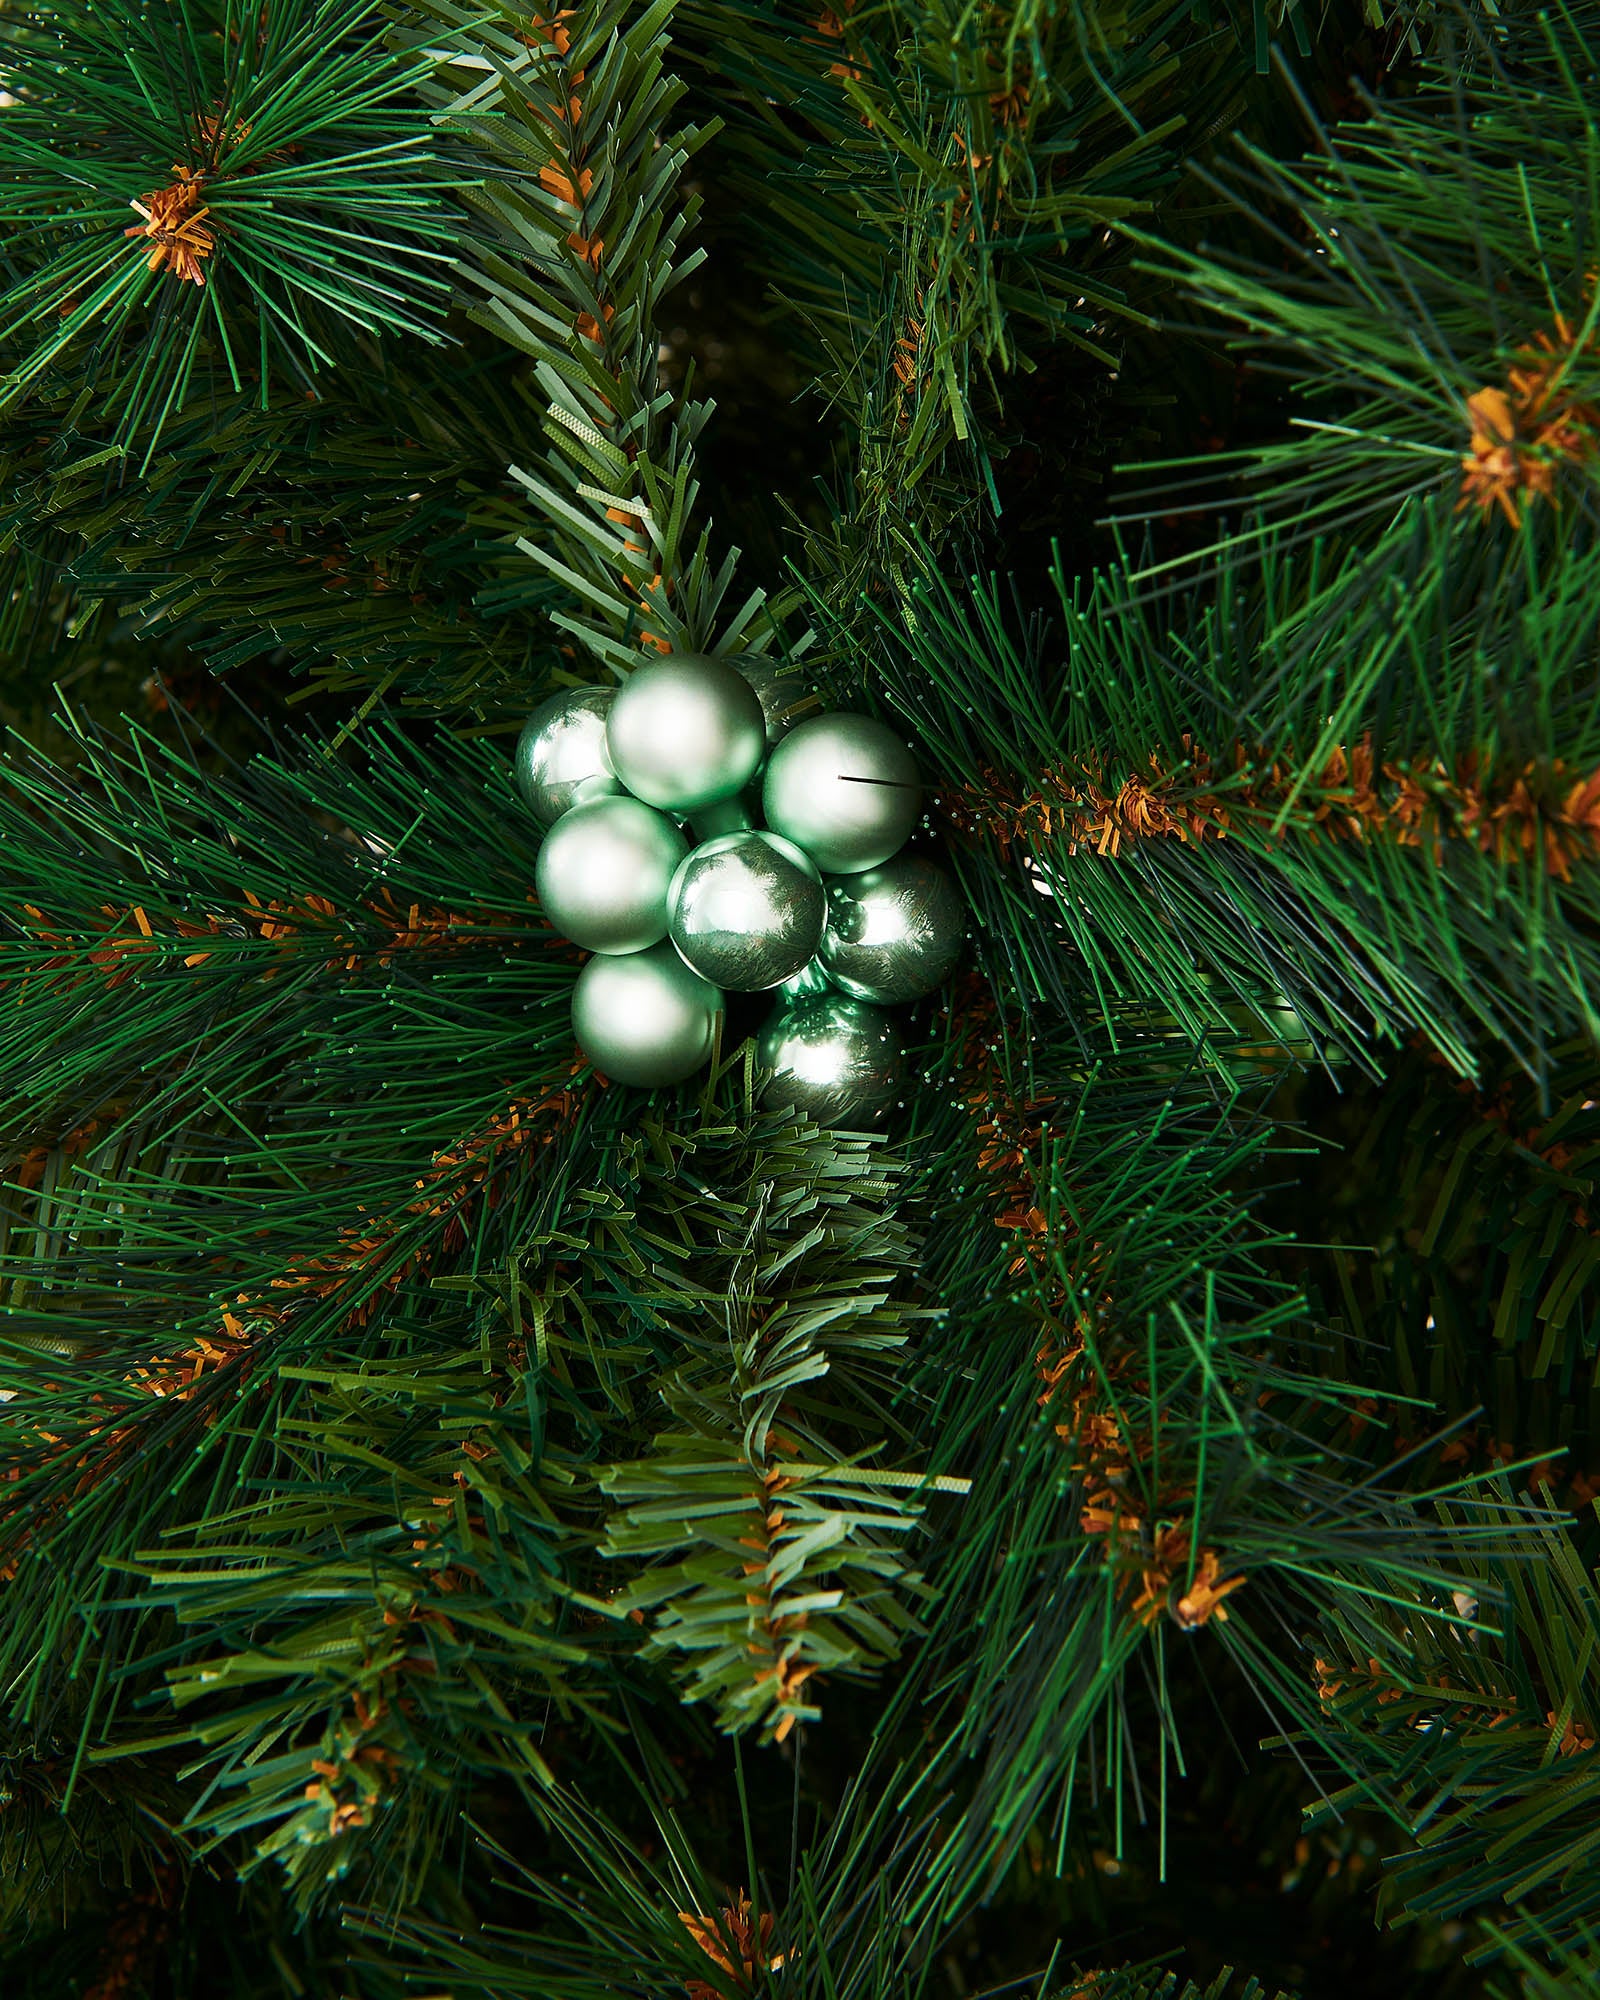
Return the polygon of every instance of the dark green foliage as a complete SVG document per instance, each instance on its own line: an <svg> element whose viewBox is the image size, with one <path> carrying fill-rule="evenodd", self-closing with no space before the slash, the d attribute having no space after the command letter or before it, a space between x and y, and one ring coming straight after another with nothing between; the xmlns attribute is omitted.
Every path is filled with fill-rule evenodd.
<svg viewBox="0 0 1600 2000"><path fill-rule="evenodd" d="M673 1660L690 1701L709 1701L727 1726L780 1734L822 1715L808 1681L883 1667L916 1626L906 1606L922 1588L908 1549L920 1514L919 1475L870 1465L885 1441L871 1434L894 1409L893 1374L917 1325L890 1288L916 1264L917 1244L902 1228L886 1225L880 1205L898 1177L897 1162L872 1158L866 1143L841 1141L802 1179L783 1174L779 1145L771 1142L751 1163L758 1174L735 1208L725 1193L679 1223L697 1249L691 1268L704 1315L719 1321L715 1345L684 1328L691 1359L670 1369L657 1391L676 1427L658 1436L650 1457L610 1467L600 1478L611 1508L603 1554L646 1566L617 1594L618 1611L654 1615L649 1655ZM818 1150L802 1126L787 1143L797 1166ZM902 1449L912 1413L896 1410L890 1420ZM722 1253L707 1271L703 1244L720 1240ZM753 1592L763 1600L752 1630Z"/></svg>
<svg viewBox="0 0 1600 2000"><path fill-rule="evenodd" d="M1303 1635L1325 1607L1448 1602L1460 1550L1516 1546L1528 1527L1466 1486L1414 1495L1348 1448L1348 1409L1354 1397L1290 1288L1266 1277L1271 1241L1224 1190L1267 1142L1242 1116L1234 1130L1193 1076L1139 1081L1138 1066L1100 1052L1094 1082L1073 1081L1072 1042L1032 1041L1043 1130L1008 1199L1035 1219L1021 1242L1001 1230L986 1259L970 1232L939 1224L970 1208L977 1141L965 1106L922 1126L950 1177L934 1195L932 1278L951 1312L928 1357L938 1388L933 1468L971 1475L973 1492L945 1518L928 1567L941 1595L904 1702L920 1701L938 1731L921 1788L954 1783L964 1806L934 1874L964 1904L1033 1830L1065 1843L1074 1797L1104 1787L1132 1822L1196 1754L1177 1723L1168 1688L1192 1652L1221 1651L1255 1691L1266 1718L1311 1712ZM1448 1499L1464 1539L1450 1555L1422 1523ZM1324 1754L1343 1759L1347 1746L1325 1737ZM886 1764L904 1751L883 1738Z"/></svg>
<svg viewBox="0 0 1600 2000"><path fill-rule="evenodd" d="M365 759L283 765L266 756L221 777L146 737L92 743L72 784L38 760L14 766L11 813L31 839L30 894L5 973L20 988L7 1079L54 1135L18 1162L5 1241L14 1551L45 1624L97 1660L96 1710L78 1720L77 1758L188 1755L184 1840L199 1847L243 1833L262 1858L281 1852L307 1886L346 1867L353 1838L404 1861L438 1847L456 1789L486 1767L549 1776L541 1745L553 1725L592 1705L593 1656L632 1633L599 1558L583 1464L617 1454L657 1369L668 1402L690 1391L739 1461L751 1369L774 1397L799 1393L805 1473L795 1510L825 1509L812 1533L779 1538L772 1585L899 1568L877 1533L916 1517L861 1468L867 1390L906 1338L887 1289L913 1253L890 1215L896 1170L860 1141L754 1126L742 1094L689 1128L621 1132L622 1096L567 1088L570 1044L549 1038L547 992L572 972L524 902L532 863L502 833L515 816L501 754L439 738L425 759L395 732L372 731ZM805 1654L832 1667L881 1658L904 1613L855 1583L835 1641L818 1619ZM34 1711L54 1719L67 1699L56 1648L10 1627ZM489 1065L462 1067L473 1019L507 993L525 1041L495 1035ZM640 1465L611 1464L613 1496L659 1479L670 1439ZM742 1644L747 1583L738 1562L722 1628ZM645 1551L650 1541L623 1515L608 1552ZM54 1285L51 1248L74 1243L72 1288ZM725 1308L738 1295L758 1330L741 1345ZM726 1272L705 1266L707 1238L728 1231ZM162 1689L180 1720L138 1721ZM423 837L442 775L452 806ZM703 1348L698 1377L682 1366L682 1341ZM764 1442L742 1475L761 1493ZM735 1714L763 1692L749 1671ZM329 1160L322 1120L342 1134Z"/></svg>
<svg viewBox="0 0 1600 2000"><path fill-rule="evenodd" d="M1481 1465L1502 1454L1546 1459L1541 1473L1583 1513L1592 1494L1600 1432L1595 1404L1596 1296L1595 1172L1600 1076L1592 1048L1576 1044L1553 1051L1545 1099L1522 1073L1502 1062L1472 1088L1419 1049L1398 1060L1380 1086L1357 1086L1337 1108L1307 1102L1303 1111L1340 1142L1278 1206L1313 1216L1323 1250L1310 1265L1326 1314L1344 1327L1345 1366L1375 1392L1422 1398L1470 1428L1454 1437L1453 1455ZM1398 1439L1414 1433L1415 1421L1404 1406L1384 1406L1372 1416Z"/></svg>
<svg viewBox="0 0 1600 2000"><path fill-rule="evenodd" d="M901 587L905 537L920 530L957 554L972 549L998 499L995 465L1024 441L1030 384L1050 357L1068 356L1094 384L1115 370L1123 329L1144 316L1127 292L1127 256L1113 226L1148 209L1176 178L1185 107L1233 67L1233 37L1159 1L1104 19L1078 7L903 5L812 13L799 7L701 6L681 8L690 54L728 125L734 185L747 197L743 250L770 281L815 400L843 425L827 530L807 537L805 561L840 612Z"/></svg>
<svg viewBox="0 0 1600 2000"><path fill-rule="evenodd" d="M183 1831L201 1852L238 1834L262 1861L280 1857L292 1881L343 1874L357 1845L401 1873L412 1853L431 1854L470 1781L498 1768L549 1777L540 1746L554 1715L564 1721L583 1708L587 1634L571 1626L575 1609L600 1610L568 1580L575 1538L541 1491L541 1475L556 1472L530 1453L523 1407L498 1408L482 1352L463 1347L471 1326L436 1315L424 1328L390 1317L383 1356L364 1355L345 1371L290 1366L280 1370L280 1398L306 1391L276 1422L276 1462L241 1486L247 1500L167 1533L162 1547L116 1565L143 1582L127 1603L173 1633L148 1664L162 1667L177 1723L160 1718L90 1754L95 1762L178 1747L191 1782Z"/></svg>
<svg viewBox="0 0 1600 2000"><path fill-rule="evenodd" d="M695 269L703 253L678 250L699 209L698 195L678 192L682 170L715 131L710 127L667 128L683 85L663 73L670 0L642 10L618 0L585 15L576 35L562 23L529 36L523 7L501 0L486 22L477 7L430 0L427 11L470 39L471 60L443 65L434 94L446 124L469 131L494 175L468 199L476 224L465 272L475 319L532 359L532 381L549 447L542 469L511 468L548 526L554 550L533 539L518 544L531 561L567 587L565 608L552 618L621 675L643 645L716 651L768 649L772 618L758 590L724 613L738 550L713 568L708 529L695 542L689 523L697 496L692 447L711 406L660 388L659 311L663 298Z"/></svg>
<svg viewBox="0 0 1600 2000"><path fill-rule="evenodd" d="M1553 1042L1594 1030L1593 885L1559 835L1575 789L1600 765L1592 582L1596 299L1587 280L1596 142L1579 77L1546 92L1511 79L1488 116L1460 129L1442 84L1403 107L1378 107L1305 177L1255 161L1313 239L1307 249L1255 216L1275 263L1236 268L1186 251L1175 265L1203 297L1291 357L1327 415L1243 461L1266 483L1262 523L1218 546L1201 590L1192 566L1125 562L1086 581L1057 570L1062 626L1022 617L996 581L954 586L947 563L921 555L906 598L876 619L875 644L897 703L927 735L952 793L990 835L962 869L1014 980L1060 1004L1109 1006L1133 985L1200 1036L1226 1037L1246 1008L1276 1037L1288 1012L1318 1050L1422 1031L1469 1073L1478 1036L1503 1036L1536 1076ZM1549 405L1577 410L1566 445L1529 440L1524 468L1547 469L1550 489L1511 485L1506 508L1461 508L1467 396L1520 362L1539 328L1510 326L1508 298L1567 326ZM1170 816L1149 839L1118 803L1131 782ZM819 587L811 605L842 651L857 615ZM1538 127L1540 148L1506 165L1506 130ZM1520 781L1532 803L1510 826L1495 818ZM1206 457L1204 508L1215 510L1223 460ZM1421 785L1425 817L1410 816L1406 785ZM1063 965L1057 922L1076 949Z"/></svg>
<svg viewBox="0 0 1600 2000"><path fill-rule="evenodd" d="M1506 1594L1506 1608L1499 1634L1466 1631L1451 1617L1399 1619L1392 1613L1344 1625L1318 1665L1323 1703L1351 1738L1363 1739L1369 1764L1382 1772L1396 1808L1407 1815L1416 1846L1393 1861L1384 1900L1410 1920L1492 1910L1496 1924L1480 1950L1498 1953L1505 1940L1575 1949L1592 1938L1600 1884L1593 1867L1595 1791L1600 1785L1600 1751L1586 1717L1595 1711L1600 1595L1572 1549L1554 1531L1536 1563L1483 1573Z"/></svg>
<svg viewBox="0 0 1600 2000"><path fill-rule="evenodd" d="M1559 506L1585 550L1598 517L1594 449L1543 435L1541 426L1564 406L1591 410L1600 391L1600 299L1593 280L1593 248L1600 217L1600 132L1593 121L1594 23L1560 10L1536 17L1513 8L1514 39L1508 47L1490 14L1457 16L1414 96L1385 102L1358 91L1361 117L1331 131L1315 130L1316 149L1296 165L1270 159L1241 140L1237 159L1205 182L1255 225L1238 249L1177 250L1144 236L1145 253L1228 333L1252 370L1284 375L1294 384L1295 430L1264 448L1147 470L1186 471L1214 497L1219 472L1238 470L1268 519L1288 519L1301 540L1333 530L1358 539L1370 575L1403 573L1409 498L1451 514L1462 496L1466 400L1488 386L1507 391L1509 367L1548 369L1552 395L1529 406L1517 428L1518 450L1549 475L1542 502L1513 486L1503 504L1507 519ZM1478 510L1502 505L1481 489L1457 526L1458 538L1479 537ZM1181 482L1165 484L1149 512L1164 515L1180 503ZM1463 96L1462 51L1481 64L1472 95Z"/></svg>
<svg viewBox="0 0 1600 2000"><path fill-rule="evenodd" d="M1592 1934L1586 1935L1580 1947L1559 1947L1535 1925L1533 1934L1549 1956L1537 1955L1514 1940L1507 1940L1506 1958L1518 1977L1515 1987L1510 1980L1497 1983L1496 1992L1504 1994L1519 1990L1526 2000L1569 2000L1570 1995L1592 1990L1600 1973L1600 1950ZM1490 1934L1498 1939L1502 1935L1491 1925Z"/></svg>
<svg viewBox="0 0 1600 2000"><path fill-rule="evenodd" d="M316 397L277 395L265 409L253 391L218 397L168 423L143 479L129 480L107 445L97 406L61 400L49 413L58 427L41 437L38 409L13 422L0 534L11 584L10 657L79 659L89 638L181 639L219 674L253 667L294 694L291 672L318 690L388 694L405 706L496 713L506 685L536 685L559 661L544 622L554 589L525 578L505 590L505 523L493 517L504 483L503 448L525 417L494 375L458 355L446 378L404 370L396 356L381 350L366 368L320 383ZM396 429L395 403L416 411L414 435Z"/></svg>

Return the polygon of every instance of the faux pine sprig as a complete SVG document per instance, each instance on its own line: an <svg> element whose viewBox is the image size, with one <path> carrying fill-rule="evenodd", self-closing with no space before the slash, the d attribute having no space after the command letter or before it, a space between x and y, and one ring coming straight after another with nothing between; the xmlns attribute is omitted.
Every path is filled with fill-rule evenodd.
<svg viewBox="0 0 1600 2000"><path fill-rule="evenodd" d="M1193 308L1252 370L1284 378L1293 396L1289 435L1226 455L1146 465L1143 506L1117 508L1118 518L1145 520L1214 507L1220 475L1232 473L1268 522L1291 523L1296 538L1357 535L1373 574L1403 566L1407 499L1455 518L1460 539L1506 543L1525 520L1530 555L1558 513L1589 547L1600 516L1600 307L1592 251L1600 200L1600 142L1590 108L1597 24L1566 7L1506 28L1466 7L1445 17L1437 53L1413 93L1386 101L1358 92L1356 116L1329 131L1301 96L1315 149L1292 164L1241 141L1230 159L1200 179L1251 228L1241 247L1184 247L1132 228L1142 266L1176 284ZM1514 590L1518 560L1506 561L1503 587Z"/></svg>
<svg viewBox="0 0 1600 2000"><path fill-rule="evenodd" d="M93 389L118 416L114 445L144 429L146 450L206 371L238 391L248 383L264 396L275 373L306 385L316 369L354 356L356 336L396 332L431 341L443 337L454 229L448 192L464 175L446 165L410 107L431 62L388 47L386 11L373 0L288 0L265 11L235 0L70 3L12 13L0 27L0 84L16 98L6 112L12 236L9 287L0 301L0 408L30 394L61 363L89 354Z"/></svg>

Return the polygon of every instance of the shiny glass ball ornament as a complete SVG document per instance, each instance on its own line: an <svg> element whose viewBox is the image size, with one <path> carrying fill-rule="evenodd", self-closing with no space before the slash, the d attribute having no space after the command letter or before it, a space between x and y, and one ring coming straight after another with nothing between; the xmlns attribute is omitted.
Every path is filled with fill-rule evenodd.
<svg viewBox="0 0 1600 2000"><path fill-rule="evenodd" d="M907 1002L932 992L944 983L962 951L966 930L966 912L952 880L944 871L922 856L900 853L875 868L854 874L831 876L826 886L828 910L819 956L834 984L857 999L883 1004Z"/></svg>
<svg viewBox="0 0 1600 2000"><path fill-rule="evenodd" d="M607 955L640 952L666 937L667 892L675 870L688 852L687 841L666 816L630 797L616 796L589 800L570 808L545 835L536 864L536 889L545 914L557 931L582 948Z"/></svg>
<svg viewBox="0 0 1600 2000"><path fill-rule="evenodd" d="M686 653L668 655L637 667L614 693L608 717L607 736L612 766L627 789L652 806L687 814L738 793L754 774L766 750L765 724L756 692L730 664L710 656Z"/></svg>
<svg viewBox="0 0 1600 2000"><path fill-rule="evenodd" d="M855 873L887 860L908 838L920 813L921 797L917 771L908 749L885 724L861 715L830 712L799 724L770 753L763 789L764 816L770 828L802 847L825 873Z"/></svg>
<svg viewBox="0 0 1600 2000"><path fill-rule="evenodd" d="M734 663L742 677L752 686L762 707L768 747L773 746L791 731L797 722L816 712L819 706L818 697L809 689L798 671L782 662L763 655L740 656Z"/></svg>
<svg viewBox="0 0 1600 2000"><path fill-rule="evenodd" d="M547 828L571 807L590 798L616 794L622 789L612 767L607 741L607 720L613 689L570 689L551 698L533 712L519 735L514 755L513 776L517 788L539 826Z"/></svg>
<svg viewBox="0 0 1600 2000"><path fill-rule="evenodd" d="M684 963L671 943L665 942L626 956L596 956L586 963L574 984L572 1022L581 1051L605 1077L616 1083L651 1087L679 1082L704 1065L712 1051L717 1021L723 1006L723 995Z"/></svg>
<svg viewBox="0 0 1600 2000"><path fill-rule="evenodd" d="M823 1124L842 1125L853 1121L876 1122L895 1100L903 1085L904 1049L899 1029L887 1011L841 994L828 993L784 1001L769 1020L757 1041L757 1060L773 1073L762 1092L762 1103L776 1110L793 1107Z"/></svg>
<svg viewBox="0 0 1600 2000"><path fill-rule="evenodd" d="M701 843L678 867L668 891L669 936L688 965L723 990L757 992L776 986L807 964L816 952L824 921L824 890L818 871L802 850L779 836L750 829L730 832Z"/></svg>

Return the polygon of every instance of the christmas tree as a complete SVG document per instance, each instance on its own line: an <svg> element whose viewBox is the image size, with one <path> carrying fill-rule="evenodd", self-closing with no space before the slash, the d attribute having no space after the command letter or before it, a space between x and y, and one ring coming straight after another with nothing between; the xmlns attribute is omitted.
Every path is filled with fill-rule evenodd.
<svg viewBox="0 0 1600 2000"><path fill-rule="evenodd" d="M540 14L522 0L7 0L0 10L5 765L0 780L1 1963L7 2000L741 2000L1265 2000L1283 1994L1569 2000L1600 1980L1600 212L1600 11L1519 1L1081 0L597 0Z"/></svg>

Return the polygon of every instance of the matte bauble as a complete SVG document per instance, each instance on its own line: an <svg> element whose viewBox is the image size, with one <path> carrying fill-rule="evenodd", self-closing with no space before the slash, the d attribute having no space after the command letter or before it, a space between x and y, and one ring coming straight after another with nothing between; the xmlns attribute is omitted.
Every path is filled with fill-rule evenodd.
<svg viewBox="0 0 1600 2000"><path fill-rule="evenodd" d="M612 1082L650 1087L677 1083L704 1065L711 1053L723 995L684 963L670 943L626 956L594 957L582 968L574 988L572 1007L573 1030L584 1055Z"/></svg>
<svg viewBox="0 0 1600 2000"><path fill-rule="evenodd" d="M667 890L677 867L688 851L687 841L667 817L633 798L603 797L574 806L546 834L537 859L536 886L545 913L555 929L584 949L605 954L626 954L640 952L664 938L667 931Z"/></svg>
<svg viewBox="0 0 1600 2000"><path fill-rule="evenodd" d="M618 793L622 788L613 770L607 743L607 717L613 689L573 689L554 696L534 711L521 731L515 750L513 773L516 786L538 824L546 828L578 802Z"/></svg>
<svg viewBox="0 0 1600 2000"><path fill-rule="evenodd" d="M827 919L819 955L830 977L843 991L859 999L884 1004L905 1002L927 995L944 983L960 954L966 930L966 912L951 879L929 859L903 853L868 871L831 877L827 884Z"/></svg>
<svg viewBox="0 0 1600 2000"><path fill-rule="evenodd" d="M785 1001L766 1025L758 1041L758 1062L774 1073L763 1090L763 1102L774 1109L795 1108L820 1123L841 1124L851 1120L875 1122L898 1096L903 1080L903 1043L891 1015L876 1007L836 993Z"/></svg>
<svg viewBox="0 0 1600 2000"><path fill-rule="evenodd" d="M738 793L751 778L766 751L766 736L760 702L750 684L728 663L707 655L671 654L636 668L614 694L608 718L608 745L614 770L629 790L653 806L686 814Z"/></svg>
<svg viewBox="0 0 1600 2000"><path fill-rule="evenodd" d="M798 725L772 750L762 792L767 825L805 849L824 872L857 872L887 860L908 838L919 815L921 799L917 770L908 750L887 726L866 716L831 712Z"/></svg>
<svg viewBox="0 0 1600 2000"><path fill-rule="evenodd" d="M752 686L762 707L767 743L771 747L788 734L798 722L818 710L818 699L795 668L763 655L740 656L734 663L742 677Z"/></svg>
<svg viewBox="0 0 1600 2000"><path fill-rule="evenodd" d="M777 986L810 961L817 949L824 921L824 892L819 873L802 850L780 837L759 831L734 831L701 843L678 868L668 891L669 936L687 964L725 991L755 992Z"/></svg>

